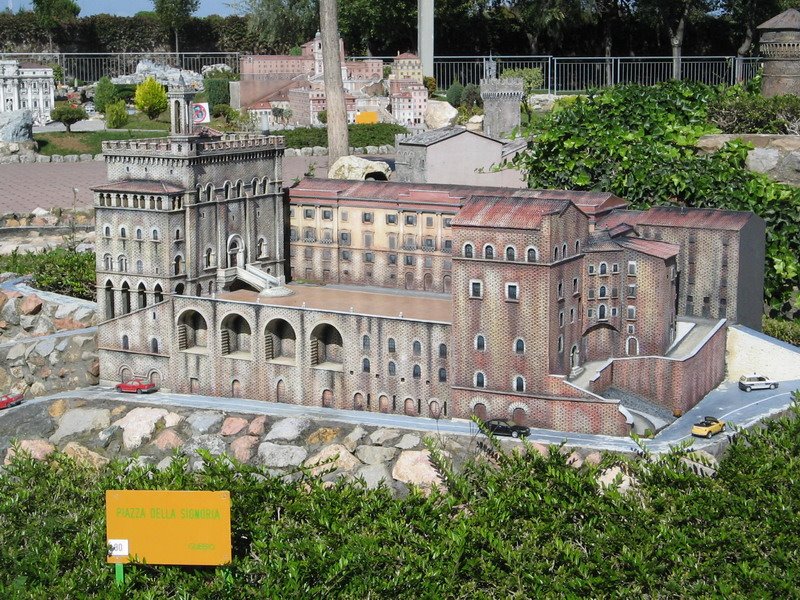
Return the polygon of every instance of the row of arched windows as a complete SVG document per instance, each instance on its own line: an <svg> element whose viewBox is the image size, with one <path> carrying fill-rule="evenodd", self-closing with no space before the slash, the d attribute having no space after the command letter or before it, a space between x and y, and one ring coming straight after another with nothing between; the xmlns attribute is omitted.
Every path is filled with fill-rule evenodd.
<svg viewBox="0 0 800 600"><path fill-rule="evenodd" d="M412 378L418 380L422 378L422 370L420 365L416 364L412 366ZM389 361L387 368L388 376L397 376L397 364L393 361ZM439 368L438 373L438 382L447 382L447 370L444 368ZM362 362L362 371L366 373L370 373L370 359L364 358Z"/></svg>
<svg viewBox="0 0 800 600"><path fill-rule="evenodd" d="M475 371L473 378L473 385L477 388L487 388L488 386L487 379L485 373L481 371ZM512 385L512 390L515 392L525 392L526 388L526 379L520 375L513 376Z"/></svg>
<svg viewBox="0 0 800 600"><path fill-rule="evenodd" d="M475 336L474 342L474 346L477 351L484 352L487 350L487 340L485 335L480 333ZM519 354L524 354L526 349L524 340L521 338L517 338L513 343L512 348L514 353Z"/></svg>
<svg viewBox="0 0 800 600"><path fill-rule="evenodd" d="M141 281L134 292L127 281L124 281L119 289L121 304L119 312L116 311L115 289L111 280L107 280L103 288L105 299L105 311L107 319L130 313L133 309L132 297L135 292L136 306L137 310L148 307L148 294L147 287ZM153 303L161 303L164 299L163 290L160 284L156 284L153 289Z"/></svg>
<svg viewBox="0 0 800 600"><path fill-rule="evenodd" d="M245 185L240 179L234 182L226 181L222 187L222 199L240 198L244 196ZM212 183L208 183L205 187L198 185L196 188L198 202L207 202L216 199L216 189ZM269 180L266 176L260 179L254 177L248 187L250 192L253 196L267 193L269 188Z"/></svg>
<svg viewBox="0 0 800 600"><path fill-rule="evenodd" d="M123 225L119 227L119 238L123 240L128 240L128 230L127 226ZM136 228L134 234L134 241L144 241L144 233L142 228ZM152 228L150 235L150 240L155 241L160 241L160 233L158 228ZM112 238L112 227L108 224L103 225L103 236L106 238ZM176 239L181 239L181 233L179 228L176 232Z"/></svg>
<svg viewBox="0 0 800 600"><path fill-rule="evenodd" d="M414 356L421 356L422 352L422 343L418 340L414 340L412 344L412 352ZM389 353L397 353L397 344L395 338L388 338L387 343L387 349ZM442 343L438 347L438 357L441 359L446 359L448 355L447 345ZM368 352L370 349L370 339L368 335L364 335L362 338L362 347L363 351Z"/></svg>
<svg viewBox="0 0 800 600"><path fill-rule="evenodd" d="M158 339L152 336L149 343L149 348L151 353L158 354L160 345ZM121 343L123 350L129 350L130 346L129 335L123 335Z"/></svg>
<svg viewBox="0 0 800 600"><path fill-rule="evenodd" d="M469 242L464 244L462 253L465 258L481 258L493 261L496 257L495 247L491 244L485 244L482 250L482 254L478 256L474 243ZM504 251L504 260L511 262L517 261L517 251L514 245L507 245ZM525 249L525 262L538 262L538 250L532 246ZM560 249L556 246L553 253L553 260L556 261L567 257L567 244L563 243ZM575 252L577 255L580 251L580 241L575 241Z"/></svg>
<svg viewBox="0 0 800 600"><path fill-rule="evenodd" d="M118 207L144 209L158 210L162 210L164 206L164 199L160 196L148 196L136 194L132 194L129 199L128 194L124 194L98 193L98 205L102 207Z"/></svg>

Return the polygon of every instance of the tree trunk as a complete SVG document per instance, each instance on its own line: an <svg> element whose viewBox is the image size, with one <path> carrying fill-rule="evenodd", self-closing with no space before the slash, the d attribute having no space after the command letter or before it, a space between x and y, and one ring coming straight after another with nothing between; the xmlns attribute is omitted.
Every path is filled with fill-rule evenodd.
<svg viewBox="0 0 800 600"><path fill-rule="evenodd" d="M746 56L750 50L752 46L753 38L754 34L753 30L752 23L748 22L745 35L745 39L737 51L737 56L742 57Z"/></svg>
<svg viewBox="0 0 800 600"><path fill-rule="evenodd" d="M178 29L176 26L174 29L175 42L176 60L176 67L181 68L179 56L179 38Z"/></svg>
<svg viewBox="0 0 800 600"><path fill-rule="evenodd" d="M339 49L338 17L337 0L320 0L320 28L323 57L324 79L326 99L329 162L331 166L339 157L349 155L349 137L344 89L342 79Z"/></svg>
<svg viewBox="0 0 800 600"><path fill-rule="evenodd" d="M670 40L672 48L673 66L673 79L679 80L682 78L681 69L681 63L682 43L684 38L686 22L689 10L688 2L683 13L674 32L670 30Z"/></svg>

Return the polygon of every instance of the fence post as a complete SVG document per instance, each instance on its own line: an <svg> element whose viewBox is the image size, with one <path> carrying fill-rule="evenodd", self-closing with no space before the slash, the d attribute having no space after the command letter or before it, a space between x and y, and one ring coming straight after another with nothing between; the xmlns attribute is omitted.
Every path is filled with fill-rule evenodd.
<svg viewBox="0 0 800 600"><path fill-rule="evenodd" d="M557 95L558 91L558 83L557 79L558 75L558 62L557 64L558 59L555 57L551 57L552 71L552 95Z"/></svg>
<svg viewBox="0 0 800 600"><path fill-rule="evenodd" d="M734 59L734 79L732 84L737 84L743 82L743 57L737 55Z"/></svg>

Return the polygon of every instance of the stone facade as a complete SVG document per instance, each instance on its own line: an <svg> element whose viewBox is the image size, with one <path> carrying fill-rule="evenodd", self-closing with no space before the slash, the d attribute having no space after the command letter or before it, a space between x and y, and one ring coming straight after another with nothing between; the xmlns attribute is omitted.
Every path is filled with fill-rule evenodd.
<svg viewBox="0 0 800 600"><path fill-rule="evenodd" d="M719 211L689 211L688 217L652 209L644 214L625 210L625 202L611 194L447 185L305 179L281 196L280 138L236 137L210 140L191 133L184 113L192 94L181 89L170 91L174 125L167 140L106 142L110 183L96 188L100 306L104 319L98 336L102 379L118 380L140 374L178 391L225 397L242 396L300 404L433 417L504 417L542 427L618 435L627 433L631 419L618 403L577 382L587 362L667 356L676 340L677 321L692 308L681 300L683 277L726 255L729 267L727 285L734 288L756 268L740 255L763 234L763 223L752 215ZM695 349L693 358L670 370L670 385L685 392L681 406L697 401L720 381L725 347L712 335ZM627 363L599 380L643 393L641 383L625 374ZM721 269L702 272L709 286L720 285ZM725 332L718 314L708 313L705 323ZM745 301L731 296L734 320ZM676 401L660 396L651 400L674 406ZM726 254L713 244L727 240ZM330 285L303 285L316 280Z"/></svg>
<svg viewBox="0 0 800 600"><path fill-rule="evenodd" d="M18 61L8 60L0 60L0 112L23 110L29 110L33 114L35 123L42 125L50 121L50 111L55 107L55 86L52 68L35 65L27 66L20 65Z"/></svg>
<svg viewBox="0 0 800 600"><path fill-rule="evenodd" d="M507 79L482 79L480 83L481 95L484 105L484 131L489 137L498 138L506 137L514 128L519 126L521 121L520 108L524 93L523 79L509 78Z"/></svg>
<svg viewBox="0 0 800 600"><path fill-rule="evenodd" d="M785 94L800 95L800 10L790 9L757 26L760 36L759 46L760 54L764 60L762 84L762 94L768 97Z"/></svg>

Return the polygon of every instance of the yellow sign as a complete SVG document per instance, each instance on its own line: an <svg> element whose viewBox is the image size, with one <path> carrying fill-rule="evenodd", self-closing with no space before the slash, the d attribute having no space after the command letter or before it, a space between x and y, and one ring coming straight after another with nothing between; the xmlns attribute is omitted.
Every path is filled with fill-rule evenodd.
<svg viewBox="0 0 800 600"><path fill-rule="evenodd" d="M379 122L379 118L378 112L374 111L364 111L356 114L355 120L356 124L376 124Z"/></svg>
<svg viewBox="0 0 800 600"><path fill-rule="evenodd" d="M145 562L149 564L182 565L223 565L231 562L230 493L226 491L172 491L106 490L107 541L109 549L107 563Z"/></svg>

